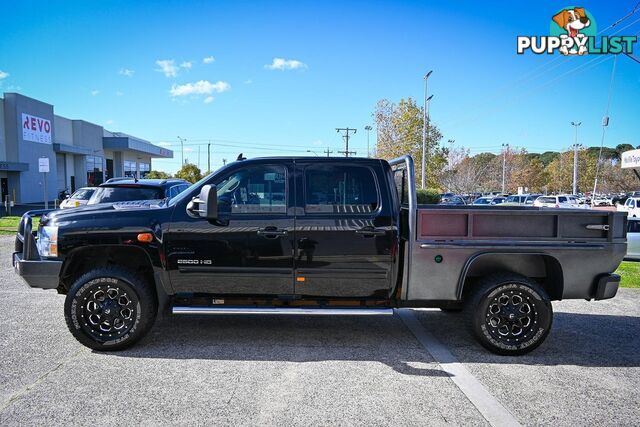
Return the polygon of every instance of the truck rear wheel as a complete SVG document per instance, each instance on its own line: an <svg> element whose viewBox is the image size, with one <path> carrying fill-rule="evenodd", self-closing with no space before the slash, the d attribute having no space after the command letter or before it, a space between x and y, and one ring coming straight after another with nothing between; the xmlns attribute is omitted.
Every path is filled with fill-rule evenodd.
<svg viewBox="0 0 640 427"><path fill-rule="evenodd" d="M497 273L485 277L478 281L465 302L465 312L467 323L472 333L484 347L495 353L503 355L521 355L533 350L543 342L551 329L553 314L550 299L542 287L529 278L513 273Z"/></svg>
<svg viewBox="0 0 640 427"><path fill-rule="evenodd" d="M72 285L67 294L64 309L66 322L70 331L79 342L93 350L112 351L128 348L144 336L152 326L155 320L157 309L157 300L154 288L143 279L124 269L116 267L105 267L90 271L82 276Z"/></svg>

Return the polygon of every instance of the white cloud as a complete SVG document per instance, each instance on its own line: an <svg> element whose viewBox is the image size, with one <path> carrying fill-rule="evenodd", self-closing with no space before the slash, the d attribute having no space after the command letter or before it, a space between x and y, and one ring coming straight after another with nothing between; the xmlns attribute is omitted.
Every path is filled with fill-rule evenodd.
<svg viewBox="0 0 640 427"><path fill-rule="evenodd" d="M114 123L114 121L115 120L109 119L104 122L108 125L110 125Z"/></svg>
<svg viewBox="0 0 640 427"><path fill-rule="evenodd" d="M186 152L192 152L194 151L193 148L185 147L184 150Z"/></svg>
<svg viewBox="0 0 640 427"><path fill-rule="evenodd" d="M128 77L132 77L134 75L135 71L127 68L123 68L119 70L118 74L124 76Z"/></svg>
<svg viewBox="0 0 640 427"><path fill-rule="evenodd" d="M101 92L98 90L93 90L89 93L93 96L95 96L99 94Z"/></svg>
<svg viewBox="0 0 640 427"><path fill-rule="evenodd" d="M204 99L204 103L208 104L212 102L213 102L214 98L213 96L209 96Z"/></svg>
<svg viewBox="0 0 640 427"><path fill-rule="evenodd" d="M121 91L116 91L115 94L117 96L122 96L125 94Z"/></svg>
<svg viewBox="0 0 640 427"><path fill-rule="evenodd" d="M277 58L277 57L273 59L271 64L265 65L265 68L272 70L281 70L281 71L285 70L302 69L307 68L307 65L299 60L291 59Z"/></svg>
<svg viewBox="0 0 640 427"><path fill-rule="evenodd" d="M317 140L312 143L315 146L322 146L323 144L324 143L320 140Z"/></svg>
<svg viewBox="0 0 640 427"><path fill-rule="evenodd" d="M10 74L7 72L0 70L0 80L7 78Z"/></svg>
<svg viewBox="0 0 640 427"><path fill-rule="evenodd" d="M214 63L215 59L213 56L208 56L208 57L203 58L202 62L206 64Z"/></svg>
<svg viewBox="0 0 640 427"><path fill-rule="evenodd" d="M251 84L254 82L250 79L248 79L244 81L244 84Z"/></svg>
<svg viewBox="0 0 640 427"><path fill-rule="evenodd" d="M171 146L172 144L168 142L160 142L155 145L164 146Z"/></svg>
<svg viewBox="0 0 640 427"><path fill-rule="evenodd" d="M178 73L178 66L176 66L175 61L171 59L172 60L157 60L155 64L159 67L154 71L162 72L167 77L176 77Z"/></svg>
<svg viewBox="0 0 640 427"><path fill-rule="evenodd" d="M187 69L191 69L192 67L192 62L188 61L183 61L180 65L181 68Z"/></svg>
<svg viewBox="0 0 640 427"><path fill-rule="evenodd" d="M228 82L220 81L213 83L206 80L201 80L194 83L188 83L181 85L173 84L170 90L171 97L176 97L192 95L209 95L213 93L219 93L227 91L231 88Z"/></svg>

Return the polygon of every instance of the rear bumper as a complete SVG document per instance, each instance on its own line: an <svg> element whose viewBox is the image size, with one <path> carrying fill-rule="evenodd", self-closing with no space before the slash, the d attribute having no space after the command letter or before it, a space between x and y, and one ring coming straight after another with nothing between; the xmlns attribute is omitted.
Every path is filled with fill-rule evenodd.
<svg viewBox="0 0 640 427"><path fill-rule="evenodd" d="M617 293L620 281L620 276L616 274L605 274L600 276L596 282L595 292L594 296L593 296L595 300L601 300L613 298Z"/></svg>
<svg viewBox="0 0 640 427"><path fill-rule="evenodd" d="M12 258L15 272L31 287L35 288L50 289L56 289L59 283L59 276L62 266L62 261L46 260L24 260L22 252L14 252Z"/></svg>

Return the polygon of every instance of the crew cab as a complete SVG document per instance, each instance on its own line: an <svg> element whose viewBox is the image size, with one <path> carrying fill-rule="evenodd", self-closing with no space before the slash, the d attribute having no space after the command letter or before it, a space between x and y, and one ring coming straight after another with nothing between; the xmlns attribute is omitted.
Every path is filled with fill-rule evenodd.
<svg viewBox="0 0 640 427"><path fill-rule="evenodd" d="M396 159L292 157L241 159L225 166L163 203L128 203L50 212L25 213L18 228L13 259L16 272L32 287L56 290L65 296L64 315L69 329L79 342L96 350L119 350L131 346L149 331L159 310L166 308L176 314L285 314L384 315L403 307L437 307L449 311L463 311L472 334L490 351L510 355L523 354L539 346L550 331L553 313L551 301L576 298L596 301L614 297L621 277L613 274L626 253L626 217L624 213L583 210L552 210L527 207L417 205L413 158L406 156ZM32 231L32 216L42 215L37 232Z"/></svg>

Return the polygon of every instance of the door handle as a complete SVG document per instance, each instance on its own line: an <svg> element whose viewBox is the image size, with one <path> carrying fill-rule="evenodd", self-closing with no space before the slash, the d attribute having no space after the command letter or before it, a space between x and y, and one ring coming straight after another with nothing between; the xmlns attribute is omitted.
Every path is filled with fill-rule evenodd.
<svg viewBox="0 0 640 427"><path fill-rule="evenodd" d="M278 238L282 236L286 236L289 232L286 230L277 229L276 227L264 227L266 228L259 229L257 230L257 234L266 238L272 238L270 239Z"/></svg>
<svg viewBox="0 0 640 427"><path fill-rule="evenodd" d="M366 237L381 236L386 234L386 231L382 229L378 229L371 227L365 227L363 228L355 231L355 233L364 236L362 237Z"/></svg>

